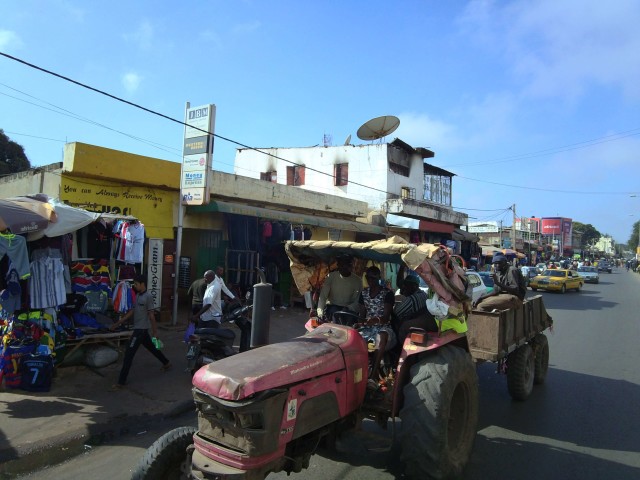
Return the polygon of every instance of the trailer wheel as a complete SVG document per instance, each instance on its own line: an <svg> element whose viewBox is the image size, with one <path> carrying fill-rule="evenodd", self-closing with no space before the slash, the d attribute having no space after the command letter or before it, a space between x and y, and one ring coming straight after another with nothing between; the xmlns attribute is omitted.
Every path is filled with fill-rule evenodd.
<svg viewBox="0 0 640 480"><path fill-rule="evenodd" d="M514 400L523 401L527 399L532 392L534 379L534 356L533 351L530 345L526 344L518 348L509 355L507 359L507 384L509 393Z"/></svg>
<svg viewBox="0 0 640 480"><path fill-rule="evenodd" d="M193 436L197 429L193 427L179 427L168 432L158 439L149 447L133 472L132 476L132 480L174 480L191 478L191 459L187 452L187 447L193 443Z"/></svg>
<svg viewBox="0 0 640 480"><path fill-rule="evenodd" d="M411 368L411 382L404 387L404 405L400 413L402 424L400 440L402 450L401 457L410 478L441 479L460 476L470 456L476 434L478 415L478 380L473 362L469 354L460 348L448 345L441 348L435 353L424 358Z"/></svg>
<svg viewBox="0 0 640 480"><path fill-rule="evenodd" d="M534 371L534 384L543 384L547 374L549 362L549 349L547 337L544 334L540 333L533 338L535 352Z"/></svg>

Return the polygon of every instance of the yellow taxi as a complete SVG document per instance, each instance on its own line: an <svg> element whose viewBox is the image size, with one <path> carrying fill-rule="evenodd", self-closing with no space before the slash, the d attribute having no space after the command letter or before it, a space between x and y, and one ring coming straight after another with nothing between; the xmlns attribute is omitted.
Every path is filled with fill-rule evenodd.
<svg viewBox="0 0 640 480"><path fill-rule="evenodd" d="M557 291L564 293L568 290L574 289L578 291L582 288L584 281L578 274L576 271L567 269L548 269L531 279L529 286L535 291L539 289L542 290Z"/></svg>

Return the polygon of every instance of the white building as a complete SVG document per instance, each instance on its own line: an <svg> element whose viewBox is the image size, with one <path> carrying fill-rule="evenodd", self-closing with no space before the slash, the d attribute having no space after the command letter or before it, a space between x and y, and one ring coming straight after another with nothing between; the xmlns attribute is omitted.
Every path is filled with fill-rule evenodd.
<svg viewBox="0 0 640 480"><path fill-rule="evenodd" d="M595 245L594 249L607 255L613 255L615 252L615 242L613 238L608 236L601 236L597 243Z"/></svg>
<svg viewBox="0 0 640 480"><path fill-rule="evenodd" d="M361 145L352 145L294 148L237 149L234 169L236 174L257 178L270 182L296 186L300 188L366 202L373 213L372 218L377 213L389 223L435 233L452 233L458 226L467 224L468 215L452 210L452 173L429 164L424 159L434 157L434 152L424 148L414 148L399 139L389 143L373 143Z"/></svg>

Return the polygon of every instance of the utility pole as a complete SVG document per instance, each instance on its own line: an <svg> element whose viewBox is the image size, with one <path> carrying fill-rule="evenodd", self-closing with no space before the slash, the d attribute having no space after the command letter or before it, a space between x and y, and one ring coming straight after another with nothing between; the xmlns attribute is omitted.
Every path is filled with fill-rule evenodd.
<svg viewBox="0 0 640 480"><path fill-rule="evenodd" d="M515 252L516 250L516 206L517 205L513 204L511 209L512 209L513 216L511 232L511 240L512 248Z"/></svg>

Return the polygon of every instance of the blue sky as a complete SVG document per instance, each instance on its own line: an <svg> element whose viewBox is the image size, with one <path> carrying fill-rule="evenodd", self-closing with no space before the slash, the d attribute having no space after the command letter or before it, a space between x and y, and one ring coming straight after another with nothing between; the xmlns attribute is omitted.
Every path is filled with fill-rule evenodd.
<svg viewBox="0 0 640 480"><path fill-rule="evenodd" d="M374 116L397 115L402 124L387 140L398 137L416 147L429 147L437 153L431 163L454 172L453 207L470 215L470 221L499 220L511 225L510 205L515 204L518 216L564 216L593 226L624 244L640 214L640 2L629 0L438 1L343 1L307 2L290 0L160 1L0 0L0 51L177 119L183 119L185 105L217 104L216 133L253 147L298 147L322 144L325 133L339 146L350 134L357 145L357 127ZM177 124L139 110L0 56L0 128L23 147L34 166L61 161L64 142L78 141L179 162L184 128ZM232 172L236 145L217 139L214 154L214 169Z"/></svg>

